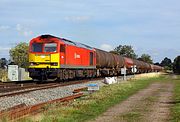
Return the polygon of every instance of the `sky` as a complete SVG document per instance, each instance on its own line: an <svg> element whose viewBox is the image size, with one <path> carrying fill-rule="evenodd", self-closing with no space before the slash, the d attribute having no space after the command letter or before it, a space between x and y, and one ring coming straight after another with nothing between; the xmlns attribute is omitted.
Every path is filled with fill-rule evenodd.
<svg viewBox="0 0 180 122"><path fill-rule="evenodd" d="M25 42L29 43L31 39L40 35L48 34L69 39L73 41L79 42L108 51L112 50L119 45L131 45L139 57L144 53L151 55L154 62L161 62L166 57L167 57L173 60L178 55L180 55L180 1L178 0L0 0L0 58L4 57L9 59L9 50L21 42Z"/></svg>

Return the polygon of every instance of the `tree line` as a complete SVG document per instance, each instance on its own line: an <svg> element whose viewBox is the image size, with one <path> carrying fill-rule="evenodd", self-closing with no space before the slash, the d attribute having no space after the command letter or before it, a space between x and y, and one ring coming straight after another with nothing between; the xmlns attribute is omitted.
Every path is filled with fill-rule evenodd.
<svg viewBox="0 0 180 122"><path fill-rule="evenodd" d="M20 43L13 48L11 48L9 52L11 60L12 60L14 64L19 65L17 66L25 68L27 69L29 64L28 61L28 43ZM120 45L109 52L112 53L135 59L143 61L149 63L153 64L153 60L149 54L142 54L139 58L138 56L133 49L133 47L129 45ZM174 60L174 62L170 61L172 60L166 57L160 62L162 63L154 63L156 65L162 66L166 69L164 70L172 70L176 73L179 73L180 75L180 56L177 56ZM5 58L1 58L0 61L0 68L5 68L8 62Z"/></svg>
<svg viewBox="0 0 180 122"><path fill-rule="evenodd" d="M148 54L142 54L139 58L138 56L133 49L133 47L128 45L121 45L117 46L116 48L113 48L115 49L109 52L112 53L120 55L134 59L140 60L145 62L150 63L152 64L153 62L153 60L152 60L150 55Z"/></svg>
<svg viewBox="0 0 180 122"><path fill-rule="evenodd" d="M173 70L174 73L179 73L180 75L180 56L177 56L174 60L174 62L170 61L172 60L167 57L164 58L161 62L162 63L156 62L158 63L153 63L153 61L150 55L148 54L142 54L139 58L138 56L133 49L133 47L128 45L120 45L118 46L111 51L110 52L115 54L122 55L126 57L127 57L143 61L148 63L157 65L161 66L165 68L165 70Z"/></svg>

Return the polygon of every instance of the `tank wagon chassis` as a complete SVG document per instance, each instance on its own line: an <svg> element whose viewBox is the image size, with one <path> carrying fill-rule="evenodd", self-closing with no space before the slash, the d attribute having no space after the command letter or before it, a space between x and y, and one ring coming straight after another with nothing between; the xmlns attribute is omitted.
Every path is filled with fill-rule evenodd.
<svg viewBox="0 0 180 122"><path fill-rule="evenodd" d="M162 67L161 67L151 64L146 63L142 61L137 60L124 57L104 51L99 49L93 48L84 44L79 43L71 41L66 39L53 36L49 35L43 35L33 39L30 41L29 52L29 64L30 62L29 71L30 77L35 80L40 80L45 81L43 80L53 79L64 80L78 78L88 78L104 76L110 76L121 75L121 68L125 67L127 68L127 72L128 74L132 74L131 70L132 66L136 65L137 69L137 73L141 73L148 72L158 71L162 70Z"/></svg>

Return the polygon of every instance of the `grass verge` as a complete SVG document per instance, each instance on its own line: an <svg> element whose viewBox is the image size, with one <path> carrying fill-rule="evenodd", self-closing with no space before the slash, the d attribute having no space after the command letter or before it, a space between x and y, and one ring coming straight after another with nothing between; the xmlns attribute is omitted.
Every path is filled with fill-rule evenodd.
<svg viewBox="0 0 180 122"><path fill-rule="evenodd" d="M172 111L171 115L172 117L171 121L174 122L179 122L180 120L180 75L178 76L174 76L173 81L175 85L173 86L175 86L174 91L174 101L172 101L173 106L171 111Z"/></svg>
<svg viewBox="0 0 180 122"><path fill-rule="evenodd" d="M42 116L40 117L42 118L41 121L49 122L53 121L66 122L80 122L93 119L104 112L110 107L121 102L122 101L126 99L133 94L138 91L146 87L151 83L157 81L161 81L166 78L163 76L159 76L161 77L150 78L138 80L134 80L130 81L124 83L116 84L105 86L102 88L97 92L87 96L85 96L73 102L68 103L66 106L62 105L58 105L58 107L54 105L50 106L48 110L49 111L44 112ZM36 120L31 120L34 121L38 121ZM134 112L132 115L134 116Z"/></svg>

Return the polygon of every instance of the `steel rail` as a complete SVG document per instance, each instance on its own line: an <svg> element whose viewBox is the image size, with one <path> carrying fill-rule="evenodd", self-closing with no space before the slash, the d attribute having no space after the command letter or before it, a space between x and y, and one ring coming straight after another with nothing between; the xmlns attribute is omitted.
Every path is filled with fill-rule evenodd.
<svg viewBox="0 0 180 122"><path fill-rule="evenodd" d="M72 100L80 97L83 96L83 93L76 93L78 94L73 94L73 95L61 98L56 99L49 101L45 102L30 106L26 106L25 104L21 104L11 108L11 109L3 111L0 112L0 117L8 117L8 119L13 120L22 118L30 114L33 114L41 112L43 107L46 105L55 103L59 102L63 102Z"/></svg>

